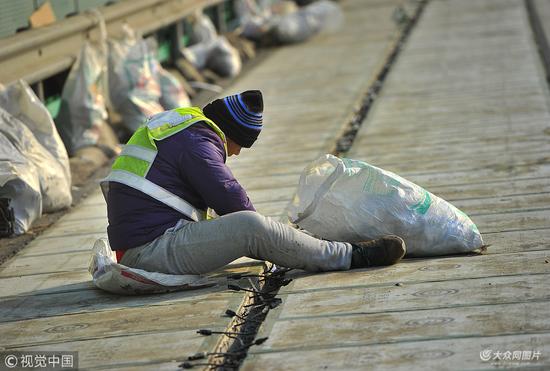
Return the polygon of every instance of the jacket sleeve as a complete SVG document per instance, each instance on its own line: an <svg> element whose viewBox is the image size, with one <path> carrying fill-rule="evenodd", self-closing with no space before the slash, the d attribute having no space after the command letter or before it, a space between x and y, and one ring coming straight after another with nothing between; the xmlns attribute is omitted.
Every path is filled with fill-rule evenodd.
<svg viewBox="0 0 550 371"><path fill-rule="evenodd" d="M185 165L184 172L187 181L203 199L208 207L213 208L218 215L223 215L238 211L249 210L256 211L245 191L235 178L229 168L225 163L225 151L222 146L213 139L204 137L197 140L196 145L191 149L182 154L182 161Z"/></svg>

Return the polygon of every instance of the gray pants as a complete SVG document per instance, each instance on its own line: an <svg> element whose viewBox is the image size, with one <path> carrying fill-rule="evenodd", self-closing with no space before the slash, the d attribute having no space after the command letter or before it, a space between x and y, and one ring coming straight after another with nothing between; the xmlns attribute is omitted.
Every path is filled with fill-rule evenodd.
<svg viewBox="0 0 550 371"><path fill-rule="evenodd" d="M229 214L216 219L198 222L188 222L183 220L150 243L127 250L121 261L124 265L149 271L173 274L202 274L216 270L236 259L244 256L256 259L267 260L281 266L314 271L346 270L350 268L352 247L349 243L320 240L299 231L290 226L273 220L251 211L243 211Z"/></svg>

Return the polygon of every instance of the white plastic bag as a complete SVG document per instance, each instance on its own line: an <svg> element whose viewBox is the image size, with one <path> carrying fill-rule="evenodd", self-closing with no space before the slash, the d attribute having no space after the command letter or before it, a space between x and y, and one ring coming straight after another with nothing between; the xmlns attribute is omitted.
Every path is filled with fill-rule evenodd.
<svg viewBox="0 0 550 371"><path fill-rule="evenodd" d="M107 125L107 115L105 97L106 87L104 86L106 70L106 58L103 54L101 48L97 48L86 42L83 47L76 61L73 65L63 88L61 106L56 121L61 135L69 153L73 154L81 148L96 145L100 136L102 126Z"/></svg>
<svg viewBox="0 0 550 371"><path fill-rule="evenodd" d="M153 63L155 63L158 74L158 81L160 86L161 94L159 101L164 110L168 110L181 107L190 107L191 105L190 99L179 80L173 75L162 67L159 61L155 59ZM150 37L145 40L152 53L156 56L158 53L158 44L155 38Z"/></svg>
<svg viewBox="0 0 550 371"><path fill-rule="evenodd" d="M72 201L71 188L71 177L67 153L50 115L45 106L41 103L27 83L19 79L19 81L5 88L0 88L0 106L5 109L0 126L0 130L23 155L35 166L39 176L42 199L42 210L47 213L69 207Z"/></svg>
<svg viewBox="0 0 550 371"><path fill-rule="evenodd" d="M137 130L148 117L160 112L165 111L159 102L161 95L161 89L158 80L158 62L148 43L127 26L122 40L109 40L109 89L111 102L115 110L121 114L123 125L132 131Z"/></svg>
<svg viewBox="0 0 550 371"><path fill-rule="evenodd" d="M4 91L0 94L0 105L13 116L17 118L31 130L38 141L53 155L63 168L63 173L70 179L70 172L67 151L58 133L57 129L51 116L47 109L27 83L23 79L18 81L6 87Z"/></svg>
<svg viewBox="0 0 550 371"><path fill-rule="evenodd" d="M181 107L190 107L191 105L190 99L178 79L159 65L159 80L161 88L161 92L160 103L165 110L175 109Z"/></svg>
<svg viewBox="0 0 550 371"><path fill-rule="evenodd" d="M306 40L318 33L322 31L330 31L335 29L341 25L343 21L343 13L338 5L331 1L327 0L322 0L306 6L296 12L282 16L274 27L274 33L277 41L284 44L301 42Z"/></svg>
<svg viewBox="0 0 550 371"><path fill-rule="evenodd" d="M202 44L206 44L214 42L218 37L216 29L210 18L202 13L201 11L197 11L193 16L192 20L193 24L193 31L191 37L191 43L196 44L200 43Z"/></svg>
<svg viewBox="0 0 550 371"><path fill-rule="evenodd" d="M96 287L109 292L122 295L134 295L160 293L201 288L215 285L215 282L210 281L205 277L197 275L174 275L155 272L150 272L134 268L130 268L116 262L116 253L110 249L107 239L101 238L94 243L91 260L88 269L93 278L93 282Z"/></svg>
<svg viewBox="0 0 550 371"><path fill-rule="evenodd" d="M181 50L183 56L195 67L200 70L206 67L223 77L234 77L241 71L242 63L238 50L231 46L225 37L218 35L212 22L206 15L199 13L195 15L195 21L193 25L194 44Z"/></svg>
<svg viewBox="0 0 550 371"><path fill-rule="evenodd" d="M209 42L207 43L199 43L192 45L188 47L182 48L181 52L185 59L190 62L193 66L199 70L204 69L206 65L208 58L215 45L215 42Z"/></svg>
<svg viewBox="0 0 550 371"><path fill-rule="evenodd" d="M234 2L234 10L241 26L241 32L243 36L249 39L258 41L271 27L271 21L274 16L271 11L271 4L269 4L265 1L256 2L255 0L238 0Z"/></svg>
<svg viewBox="0 0 550 371"><path fill-rule="evenodd" d="M242 62L238 50L231 46L225 37L222 36L217 39L214 46L210 52L206 65L210 69L222 77L235 77L240 73L242 66Z"/></svg>
<svg viewBox="0 0 550 371"><path fill-rule="evenodd" d="M356 242L378 238L390 234L402 237L407 244L407 256L428 256L460 253L482 248L483 242L477 227L468 216L449 203L425 190L419 186L395 174L360 161L348 159L341 159L331 155L324 155L306 168L301 176L297 193L289 209L289 220L321 238L340 241Z"/></svg>
<svg viewBox="0 0 550 371"><path fill-rule="evenodd" d="M25 233L31 225L42 213L42 199L38 174L34 165L28 161L22 153L15 147L7 136L0 132L0 198L10 198L9 207L13 209L15 221L14 226L14 234L19 235ZM0 126L2 126L2 122L7 119L7 113L0 108Z"/></svg>

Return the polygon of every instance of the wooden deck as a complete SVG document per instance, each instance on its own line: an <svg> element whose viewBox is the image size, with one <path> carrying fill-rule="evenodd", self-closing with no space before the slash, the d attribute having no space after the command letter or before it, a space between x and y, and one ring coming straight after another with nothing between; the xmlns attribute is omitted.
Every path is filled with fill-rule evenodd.
<svg viewBox="0 0 550 371"><path fill-rule="evenodd" d="M398 173L446 199L470 215L491 247L486 255L459 256L424 259L408 259L393 267L311 275L297 272L292 283L279 291L284 304L269 313L258 334L270 339L260 347L252 348L242 368L246 370L375 369L386 370L437 369L550 368L550 290L550 94L522 0L431 0L403 48L348 155ZM258 262L241 260L214 275L220 284L208 289L141 297L116 297L93 288L86 268L94 239L105 236L106 218L105 204L98 189L0 269L0 350L78 350L81 369L172 370L190 354L214 349L219 338L196 335L197 328L224 329L230 324L224 310L238 308L245 296L225 290L227 272L260 270ZM391 17L400 0L341 0L347 21L337 33L321 35L307 43L278 49L223 94L261 88L265 101L265 129L255 147L228 161L260 213L285 220L284 209L293 196L300 172L309 161L330 150L394 47L400 33ZM482 361L480 351L498 352L541 352L537 359Z"/></svg>
<svg viewBox="0 0 550 371"><path fill-rule="evenodd" d="M269 336L269 341L248 355L243 370L265 369L420 370L519 368L549 369L550 365L549 279L550 272L550 95L523 2L515 0L435 0L430 2L385 82L382 92L372 108L347 157L360 159L400 174L448 200L471 216L490 247L486 255L446 257L430 259L408 259L393 267L311 275L296 273L294 283L281 289L282 306L270 312L258 336ZM479 353L484 351L491 358L485 362Z"/></svg>
<svg viewBox="0 0 550 371"><path fill-rule="evenodd" d="M101 292L93 287L87 267L94 239L105 236L107 221L104 201L98 189L17 255L0 268L0 350L42 350L79 351L79 366L83 369L154 370L173 369L190 354L214 349L218 339L214 337L202 337L194 332L200 328L224 330L231 320L223 315L226 309L237 309L243 299L243 294L226 291L226 272L260 270L258 262L248 260L240 261L215 275L220 285L208 289L141 297L119 297ZM347 122L397 39L399 32L391 20L391 14L400 0L347 0L342 2L347 18L346 24L336 33L321 35L308 43L277 49L263 62L237 81L224 95L249 89L262 89L265 101L265 129L253 150L244 150L239 158L229 161L232 169L247 189L258 210L266 215L280 218L294 193L300 172L308 162L329 150Z"/></svg>

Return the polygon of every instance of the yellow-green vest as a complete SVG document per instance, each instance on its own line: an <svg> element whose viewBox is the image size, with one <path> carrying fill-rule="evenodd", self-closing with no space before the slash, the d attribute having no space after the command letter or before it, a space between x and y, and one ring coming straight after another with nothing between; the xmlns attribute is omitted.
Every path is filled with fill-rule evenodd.
<svg viewBox="0 0 550 371"><path fill-rule="evenodd" d="M227 142L224 134L216 124L205 116L200 108L192 107L190 108L179 108L163 112L150 117L131 137L113 164L111 172L106 178L101 181L101 187L106 201L110 182L118 182L138 190L184 214L195 221L204 220L206 216L206 211L197 209L185 200L145 178L158 152L156 142L162 140L188 128L195 123L201 121L209 125L220 137L223 141L227 153Z"/></svg>

